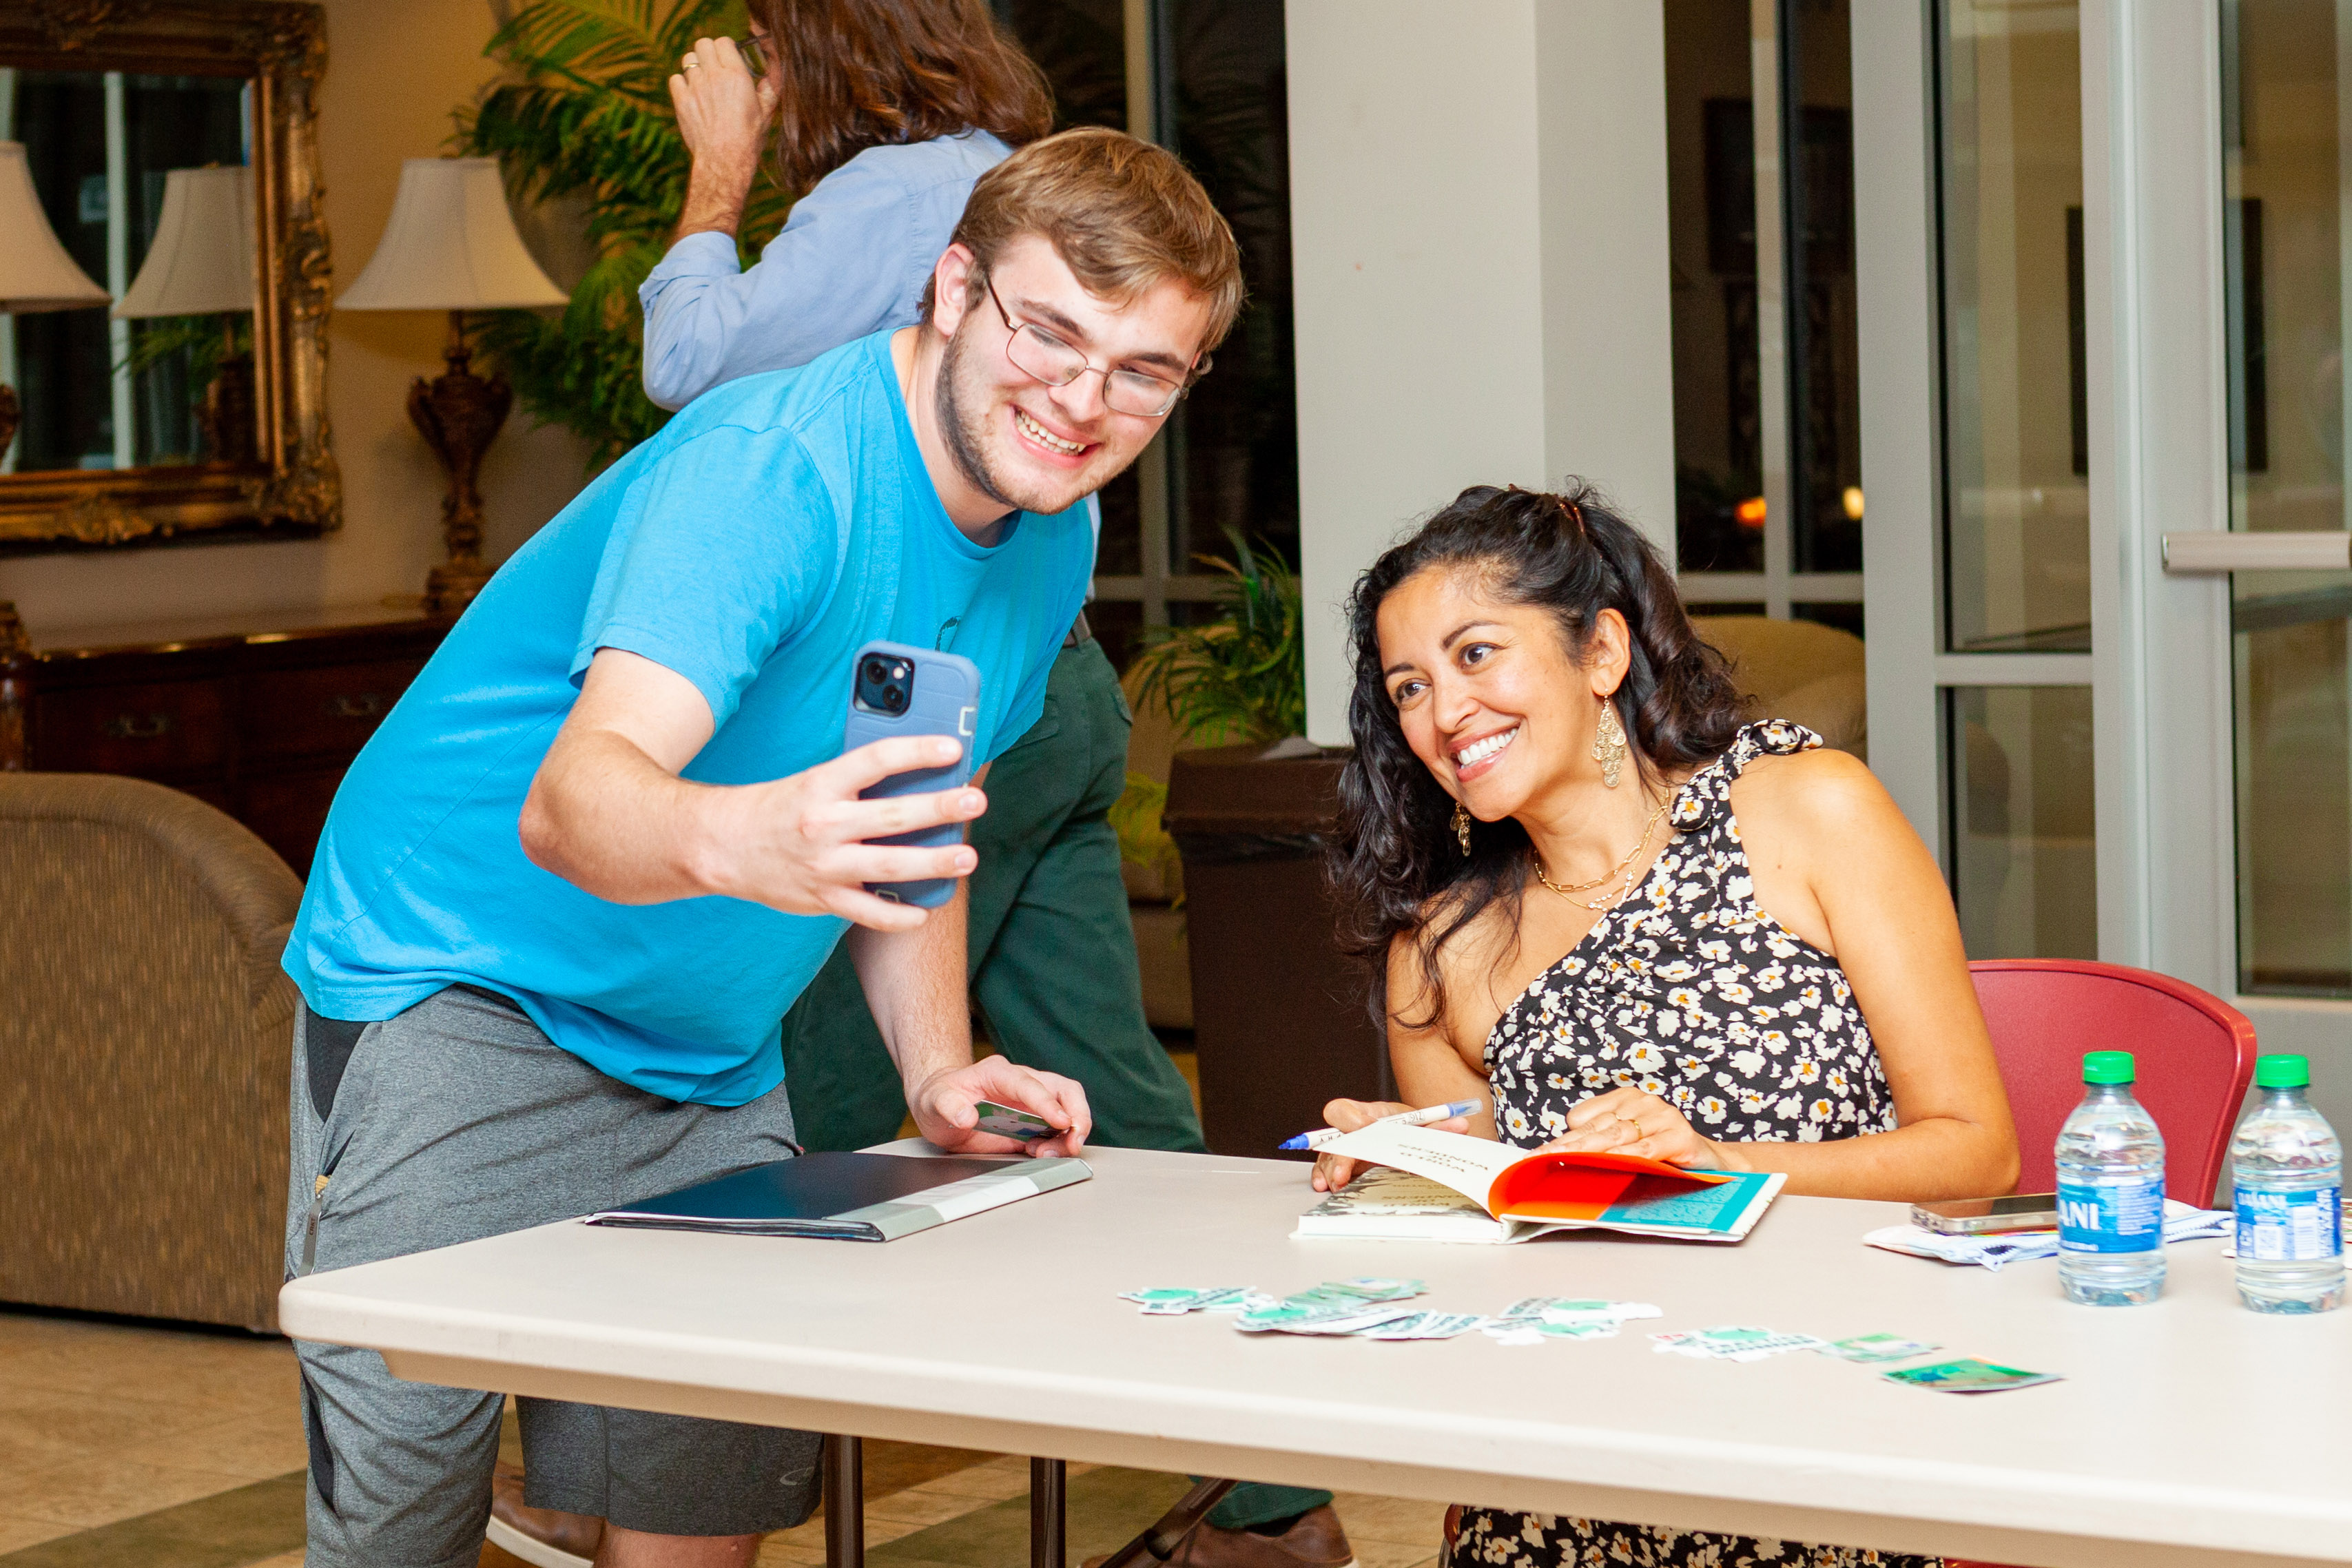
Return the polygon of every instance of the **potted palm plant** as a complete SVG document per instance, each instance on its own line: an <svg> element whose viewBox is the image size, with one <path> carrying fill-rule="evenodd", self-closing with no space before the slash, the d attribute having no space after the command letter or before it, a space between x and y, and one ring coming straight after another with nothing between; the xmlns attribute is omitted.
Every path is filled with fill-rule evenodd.
<svg viewBox="0 0 2352 1568"><path fill-rule="evenodd" d="M1360 988L1334 947L1320 850L1337 812L1337 781L1344 756L1304 741L1303 601L1297 576L1275 550L1234 535L1233 560L1202 559L1222 577L1217 615L1206 624L1153 631L1142 655L1139 695L1165 703L1180 731L1209 745L1177 752L1167 792L1163 826L1182 864L1203 1129L1213 1151L1263 1156L1291 1133L1320 1124L1320 1106L1332 1095L1385 1099L1390 1091L1384 1043L1364 1017Z"/></svg>
<svg viewBox="0 0 2352 1568"><path fill-rule="evenodd" d="M583 210L593 260L560 316L520 310L490 313L481 328L482 345L508 376L525 409L539 420L569 428L587 441L593 468L606 465L659 429L669 416L646 399L641 384L642 324L635 291L666 251L682 207L690 161L670 103L667 79L698 37L741 36L747 23L742 0L523 0L485 51L507 68L507 77L459 117L457 142L469 155L497 157L519 203L572 202ZM751 193L738 236L746 266L783 223L792 195L763 181Z"/></svg>

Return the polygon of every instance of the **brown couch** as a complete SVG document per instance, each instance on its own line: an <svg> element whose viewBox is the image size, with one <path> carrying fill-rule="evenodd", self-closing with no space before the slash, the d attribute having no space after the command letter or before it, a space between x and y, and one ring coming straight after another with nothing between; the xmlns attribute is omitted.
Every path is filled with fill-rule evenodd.
<svg viewBox="0 0 2352 1568"><path fill-rule="evenodd" d="M0 772L0 1300L274 1330L283 1265L290 1037L297 992L278 965L302 890L292 870L251 832L204 802L151 783L114 776Z"/></svg>

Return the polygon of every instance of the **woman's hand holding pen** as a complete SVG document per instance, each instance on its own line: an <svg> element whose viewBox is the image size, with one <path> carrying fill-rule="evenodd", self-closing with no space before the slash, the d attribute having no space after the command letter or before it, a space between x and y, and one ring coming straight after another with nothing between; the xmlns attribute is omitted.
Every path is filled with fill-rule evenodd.
<svg viewBox="0 0 2352 1568"><path fill-rule="evenodd" d="M1735 1145L1704 1139L1672 1103L1634 1088L1623 1088L1582 1101L1568 1111L1569 1132L1541 1146L1543 1152L1610 1152L1641 1156L1680 1166L1734 1171L1749 1169Z"/></svg>
<svg viewBox="0 0 2352 1568"><path fill-rule="evenodd" d="M1370 1102L1337 1098L1327 1104L1323 1112L1328 1126L1350 1132L1384 1118L1411 1112L1415 1107L1395 1102ZM1313 1169L1312 1186L1318 1192L1336 1191L1346 1184L1365 1163L1328 1153L1319 1155ZM1455 1117L1431 1124L1432 1131L1465 1132L1470 1128L1466 1117Z"/></svg>

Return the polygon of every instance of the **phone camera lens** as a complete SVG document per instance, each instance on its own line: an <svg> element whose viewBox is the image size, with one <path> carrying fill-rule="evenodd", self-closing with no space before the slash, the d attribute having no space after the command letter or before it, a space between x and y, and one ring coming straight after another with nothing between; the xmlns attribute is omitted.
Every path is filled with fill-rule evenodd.
<svg viewBox="0 0 2352 1568"><path fill-rule="evenodd" d="M885 689L883 695L883 704L892 714L901 711L907 707L908 698L904 690L897 687L893 686Z"/></svg>
<svg viewBox="0 0 2352 1568"><path fill-rule="evenodd" d="M865 679L871 683L879 683L885 679L887 673L886 666L880 658L869 658L866 663L864 668Z"/></svg>

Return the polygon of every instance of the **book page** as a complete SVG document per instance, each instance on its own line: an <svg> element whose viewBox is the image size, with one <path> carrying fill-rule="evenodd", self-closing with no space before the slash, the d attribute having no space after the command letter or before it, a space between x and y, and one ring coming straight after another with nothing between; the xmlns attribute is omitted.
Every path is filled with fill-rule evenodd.
<svg viewBox="0 0 2352 1568"><path fill-rule="evenodd" d="M1491 1214L1490 1195L1498 1174L1528 1155L1528 1152L1481 1138L1391 1122L1376 1122L1324 1144L1319 1152L1392 1166L1431 1179L1464 1194Z"/></svg>

